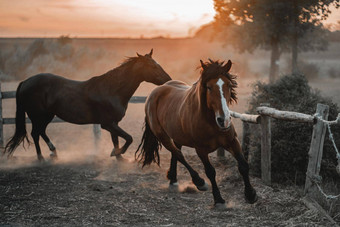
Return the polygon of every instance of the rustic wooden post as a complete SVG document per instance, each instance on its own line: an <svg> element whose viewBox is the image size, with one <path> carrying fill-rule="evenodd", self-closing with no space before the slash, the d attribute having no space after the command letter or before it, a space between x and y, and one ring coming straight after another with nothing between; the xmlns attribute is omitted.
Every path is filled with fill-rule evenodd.
<svg viewBox="0 0 340 227"><path fill-rule="evenodd" d="M324 140L326 131L326 124L325 124L320 120L318 118L315 125L314 123L311 143L308 155L309 155L309 160L306 175L304 194L307 194L309 190L313 184L311 178L318 177L319 175L320 170L323 151ZM327 120L328 118L329 110L329 106L327 105L322 104L318 103L317 106L316 114L323 119Z"/></svg>
<svg viewBox="0 0 340 227"><path fill-rule="evenodd" d="M269 116L261 115L261 177L264 183L268 185L272 184L271 183L271 121ZM264 103L260 105L269 107L271 105L267 103Z"/></svg>
<svg viewBox="0 0 340 227"><path fill-rule="evenodd" d="M217 157L221 158L224 157L225 157L225 150L221 147L217 149Z"/></svg>
<svg viewBox="0 0 340 227"><path fill-rule="evenodd" d="M1 81L0 83L0 148L3 148L4 146L4 137L3 124L2 105L2 98L1 85Z"/></svg>
<svg viewBox="0 0 340 227"><path fill-rule="evenodd" d="M101 126L98 124L93 124L93 130L94 138L95 148L97 151L99 147L99 143L101 136Z"/></svg>

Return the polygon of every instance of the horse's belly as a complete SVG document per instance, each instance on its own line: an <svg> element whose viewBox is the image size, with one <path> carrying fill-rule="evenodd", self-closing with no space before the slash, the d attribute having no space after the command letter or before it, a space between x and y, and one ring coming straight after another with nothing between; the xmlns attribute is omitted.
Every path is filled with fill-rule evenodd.
<svg viewBox="0 0 340 227"><path fill-rule="evenodd" d="M80 115L66 114L56 114L56 116L65 121L70 123L77 124L86 124L97 123L92 120L91 117L84 115L80 117L78 116Z"/></svg>

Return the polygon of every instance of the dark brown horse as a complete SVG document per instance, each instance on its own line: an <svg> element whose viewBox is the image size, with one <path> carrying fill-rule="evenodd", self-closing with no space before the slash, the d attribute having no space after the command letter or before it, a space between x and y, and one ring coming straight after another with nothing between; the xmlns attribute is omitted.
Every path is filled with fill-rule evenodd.
<svg viewBox="0 0 340 227"><path fill-rule="evenodd" d="M243 155L239 141L232 122L228 105L237 99L235 89L237 86L236 77L228 73L232 64L230 60L223 66L224 62L214 61L210 60L210 62L204 63L201 61L202 70L200 79L191 87L184 83L179 81L170 81L159 87L153 90L147 100L145 108L146 115L144 136L136 154L143 162L143 166L150 164L154 161L159 164L159 151L161 144L172 153L170 169L167 176L170 181L170 185L177 184L177 161L181 162L189 171L193 182L199 190L207 190L206 182L199 175L186 161L181 151L182 146L193 147L204 165L206 174L211 182L214 201L215 205L221 206L226 202L222 198L215 179L216 172L209 160L208 154L216 150L217 148L222 147L230 152L238 162L238 167L244 181L246 202L253 203L257 200L256 192L251 185L249 179L249 166ZM138 152L141 147L140 154Z"/></svg>
<svg viewBox="0 0 340 227"><path fill-rule="evenodd" d="M100 76L94 77L86 81L76 81L67 79L56 75L48 74L38 74L20 83L17 89L16 98L17 107L16 116L16 130L14 135L6 145L5 150L11 155L15 149L24 139L28 140L26 131L25 120L25 111L32 122L32 135L36 149L37 155L39 160L43 160L39 144L39 136L42 137L49 147L52 157L56 156L56 149L47 136L45 131L47 126L51 121L55 115L67 122L78 124L100 124L102 128L110 132L114 147L111 156L124 154L128 147L132 142L132 137L117 125L124 116L130 99L141 82L145 81L160 85L172 79L170 77L157 62L152 59L152 50L144 56L137 54L139 56L129 58L118 67ZM126 141L123 147L119 149L118 137L122 137Z"/></svg>

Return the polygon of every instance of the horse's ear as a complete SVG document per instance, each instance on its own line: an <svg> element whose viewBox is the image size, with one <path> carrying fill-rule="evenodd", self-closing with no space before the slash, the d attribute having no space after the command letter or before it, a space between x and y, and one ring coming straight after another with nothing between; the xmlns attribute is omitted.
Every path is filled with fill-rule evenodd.
<svg viewBox="0 0 340 227"><path fill-rule="evenodd" d="M222 67L228 72L229 72L231 68L232 64L232 63L229 59L228 62Z"/></svg>
<svg viewBox="0 0 340 227"><path fill-rule="evenodd" d="M148 57L152 57L153 51L153 47L148 55L150 56Z"/></svg>
<svg viewBox="0 0 340 227"><path fill-rule="evenodd" d="M206 69L206 66L202 60L200 60L201 66L203 69Z"/></svg>
<svg viewBox="0 0 340 227"><path fill-rule="evenodd" d="M142 57L142 55L140 55L137 51L136 53L138 57Z"/></svg>

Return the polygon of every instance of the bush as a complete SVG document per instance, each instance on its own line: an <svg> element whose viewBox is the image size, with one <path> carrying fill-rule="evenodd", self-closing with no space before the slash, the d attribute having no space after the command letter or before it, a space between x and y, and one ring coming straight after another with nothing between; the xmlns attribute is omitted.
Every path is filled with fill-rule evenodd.
<svg viewBox="0 0 340 227"><path fill-rule="evenodd" d="M273 182L290 183L299 185L304 184L308 162L308 153L312 135L313 125L311 124L294 122L272 119L271 123L272 141L272 178ZM254 114L260 103L270 103L271 107L281 110L292 111L313 115L316 110L317 103L322 103L329 106L329 119L334 120L340 111L339 107L329 99L321 96L319 92L311 89L306 78L301 75L289 75L281 78L276 82L272 84L266 84L259 82L255 83L250 103L249 112ZM260 176L260 157L261 153L260 146L260 133L252 133L259 131L259 125L250 125L249 130L246 134L250 134L249 143L244 147L249 147L249 161L252 169L255 175ZM335 168L337 164L337 161L334 149L326 134L321 170L321 175L325 178L330 178L339 180L339 176L336 172ZM337 147L340 148L340 125L331 126L332 131L337 143Z"/></svg>

